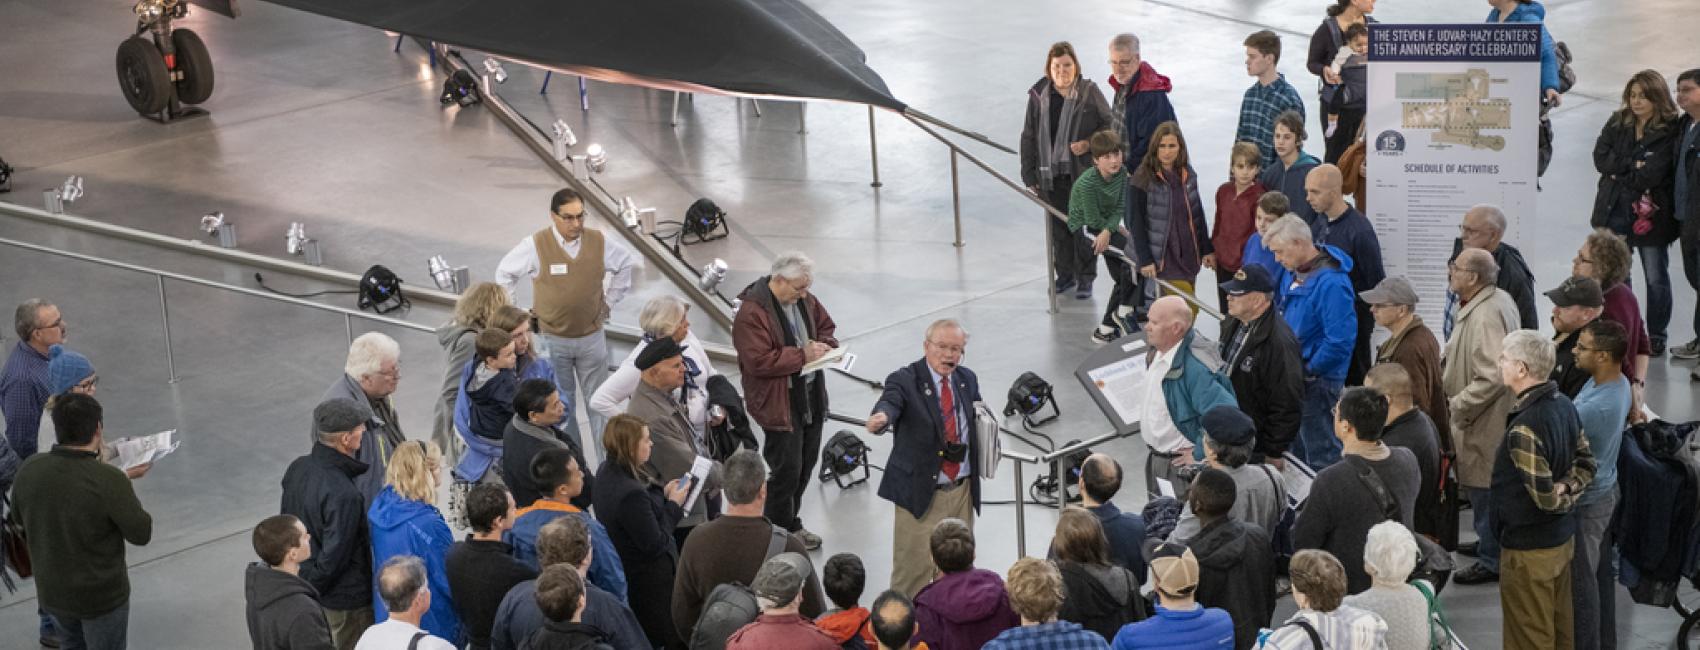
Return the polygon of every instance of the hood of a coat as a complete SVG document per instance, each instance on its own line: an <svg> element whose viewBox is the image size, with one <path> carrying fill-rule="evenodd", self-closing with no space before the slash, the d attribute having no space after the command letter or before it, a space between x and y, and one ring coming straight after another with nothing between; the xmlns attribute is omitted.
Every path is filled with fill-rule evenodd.
<svg viewBox="0 0 1700 650"><path fill-rule="evenodd" d="M1529 2L1527 3L1519 3L1506 20L1506 22L1533 23L1544 22L1546 11L1543 4L1539 2ZM1499 10L1495 9L1490 14L1490 20L1497 19Z"/></svg>
<svg viewBox="0 0 1700 650"><path fill-rule="evenodd" d="M1338 265L1340 271L1344 273L1350 273L1354 266L1354 262L1351 256L1341 249L1333 245L1323 244L1319 248L1335 260Z"/></svg>
<svg viewBox="0 0 1700 650"><path fill-rule="evenodd" d="M815 625L832 637L835 643L843 644L859 634L863 628L869 622L871 614L867 608L858 607L853 609L836 611L825 615L814 621Z"/></svg>
<svg viewBox="0 0 1700 650"><path fill-rule="evenodd" d="M307 582L293 575L268 567L261 563L255 562L247 567L245 579L245 590L247 602L257 610L264 610L281 600L299 595L305 595L317 602L319 596L314 588Z"/></svg>
<svg viewBox="0 0 1700 650"><path fill-rule="evenodd" d="M463 326L452 320L437 328L435 332L440 345L446 349L451 347L460 337L469 334L475 334L477 330L473 328Z"/></svg>
<svg viewBox="0 0 1700 650"><path fill-rule="evenodd" d="M1132 80L1133 85L1132 92L1143 92L1147 91L1168 92L1172 90L1172 84L1169 78L1159 73L1146 61L1142 61ZM1118 93L1125 90L1112 75L1108 81L1112 88Z"/></svg>
<svg viewBox="0 0 1700 650"><path fill-rule="evenodd" d="M1241 522L1229 520L1223 520L1203 530L1191 540L1190 546L1198 560L1200 566L1221 570L1231 569L1242 561L1243 557L1255 550L1251 547L1252 541Z"/></svg>
<svg viewBox="0 0 1700 650"><path fill-rule="evenodd" d="M1125 568L1115 565L1100 565L1069 562L1064 564L1064 572L1079 572L1088 578L1088 584L1096 597L1090 600L1100 606L1095 609L1102 611L1117 610L1128 607L1130 598L1139 585L1133 584L1132 574Z"/></svg>
<svg viewBox="0 0 1700 650"><path fill-rule="evenodd" d="M765 275L758 278L741 290L737 296L738 300L745 302L754 302L764 308L772 309L775 299L769 287L770 276Z"/></svg>
<svg viewBox="0 0 1700 650"><path fill-rule="evenodd" d="M924 603L953 624L967 624L988 619L994 615L1006 598L1006 591L997 574L987 570L976 568L942 577L919 592L915 599L917 605Z"/></svg>
<svg viewBox="0 0 1700 650"><path fill-rule="evenodd" d="M404 498L397 493L394 487L386 485L373 501L368 513L370 524L373 530L393 531L412 522L423 519L440 518L441 514L433 505Z"/></svg>

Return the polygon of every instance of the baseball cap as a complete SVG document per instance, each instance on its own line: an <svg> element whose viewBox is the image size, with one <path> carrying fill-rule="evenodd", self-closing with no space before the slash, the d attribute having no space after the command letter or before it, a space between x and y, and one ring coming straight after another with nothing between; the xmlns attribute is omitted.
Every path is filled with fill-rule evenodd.
<svg viewBox="0 0 1700 650"><path fill-rule="evenodd" d="M1238 295L1253 292L1271 293L1276 291L1275 283L1267 268L1257 264L1248 264L1235 273L1232 280L1222 284L1221 288L1229 294Z"/></svg>
<svg viewBox="0 0 1700 650"><path fill-rule="evenodd" d="M1366 304L1375 305L1396 305L1413 306L1419 304L1419 297L1409 281L1402 276L1392 276L1384 279L1370 290L1358 293L1360 297Z"/></svg>
<svg viewBox="0 0 1700 650"><path fill-rule="evenodd" d="M759 570L750 589L759 597L765 598L781 606L790 604L800 592L812 569L806 557L794 552L785 552L768 559Z"/></svg>
<svg viewBox="0 0 1700 650"><path fill-rule="evenodd" d="M1163 586L1162 591L1172 596L1187 596L1192 594L1199 581L1199 566L1195 555L1187 546L1173 542L1154 541L1147 548L1146 553L1154 586L1159 580Z"/></svg>
<svg viewBox="0 0 1700 650"><path fill-rule="evenodd" d="M1580 276L1573 276L1566 279L1556 288L1544 293L1558 308L1575 306L1596 307L1603 307L1603 293L1598 281L1590 277Z"/></svg>

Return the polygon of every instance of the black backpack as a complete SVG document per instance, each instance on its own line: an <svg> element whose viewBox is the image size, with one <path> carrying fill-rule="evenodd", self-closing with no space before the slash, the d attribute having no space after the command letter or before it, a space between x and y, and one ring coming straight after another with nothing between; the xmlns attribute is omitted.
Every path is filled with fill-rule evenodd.
<svg viewBox="0 0 1700 650"><path fill-rule="evenodd" d="M718 585L709 593L688 641L690 650L724 650L729 637L743 627L753 622L762 614L752 588L735 581ZM764 562L783 552L792 535L780 526L772 526L771 535Z"/></svg>

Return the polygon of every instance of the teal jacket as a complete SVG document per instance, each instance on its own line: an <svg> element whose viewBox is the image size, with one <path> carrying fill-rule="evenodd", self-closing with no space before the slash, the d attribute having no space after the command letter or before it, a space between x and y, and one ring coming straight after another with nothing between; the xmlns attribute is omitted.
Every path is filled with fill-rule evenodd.
<svg viewBox="0 0 1700 650"><path fill-rule="evenodd" d="M1186 334L1169 370L1163 376L1162 388L1167 409L1176 428L1192 443L1194 459L1200 461L1204 458L1202 439L1202 416L1216 406L1239 407L1227 373L1226 363L1219 354L1215 343L1198 336L1195 330Z"/></svg>

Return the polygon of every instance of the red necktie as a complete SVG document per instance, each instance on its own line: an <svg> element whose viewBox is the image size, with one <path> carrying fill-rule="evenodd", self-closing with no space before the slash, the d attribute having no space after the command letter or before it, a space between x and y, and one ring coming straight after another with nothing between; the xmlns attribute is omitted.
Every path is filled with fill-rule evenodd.
<svg viewBox="0 0 1700 650"><path fill-rule="evenodd" d="M954 409L953 393L948 376L941 378L941 390L940 405L943 417L946 442L953 444L961 442L957 428L957 418ZM941 470L948 479L954 481L960 469L960 463L944 460L941 466Z"/></svg>

